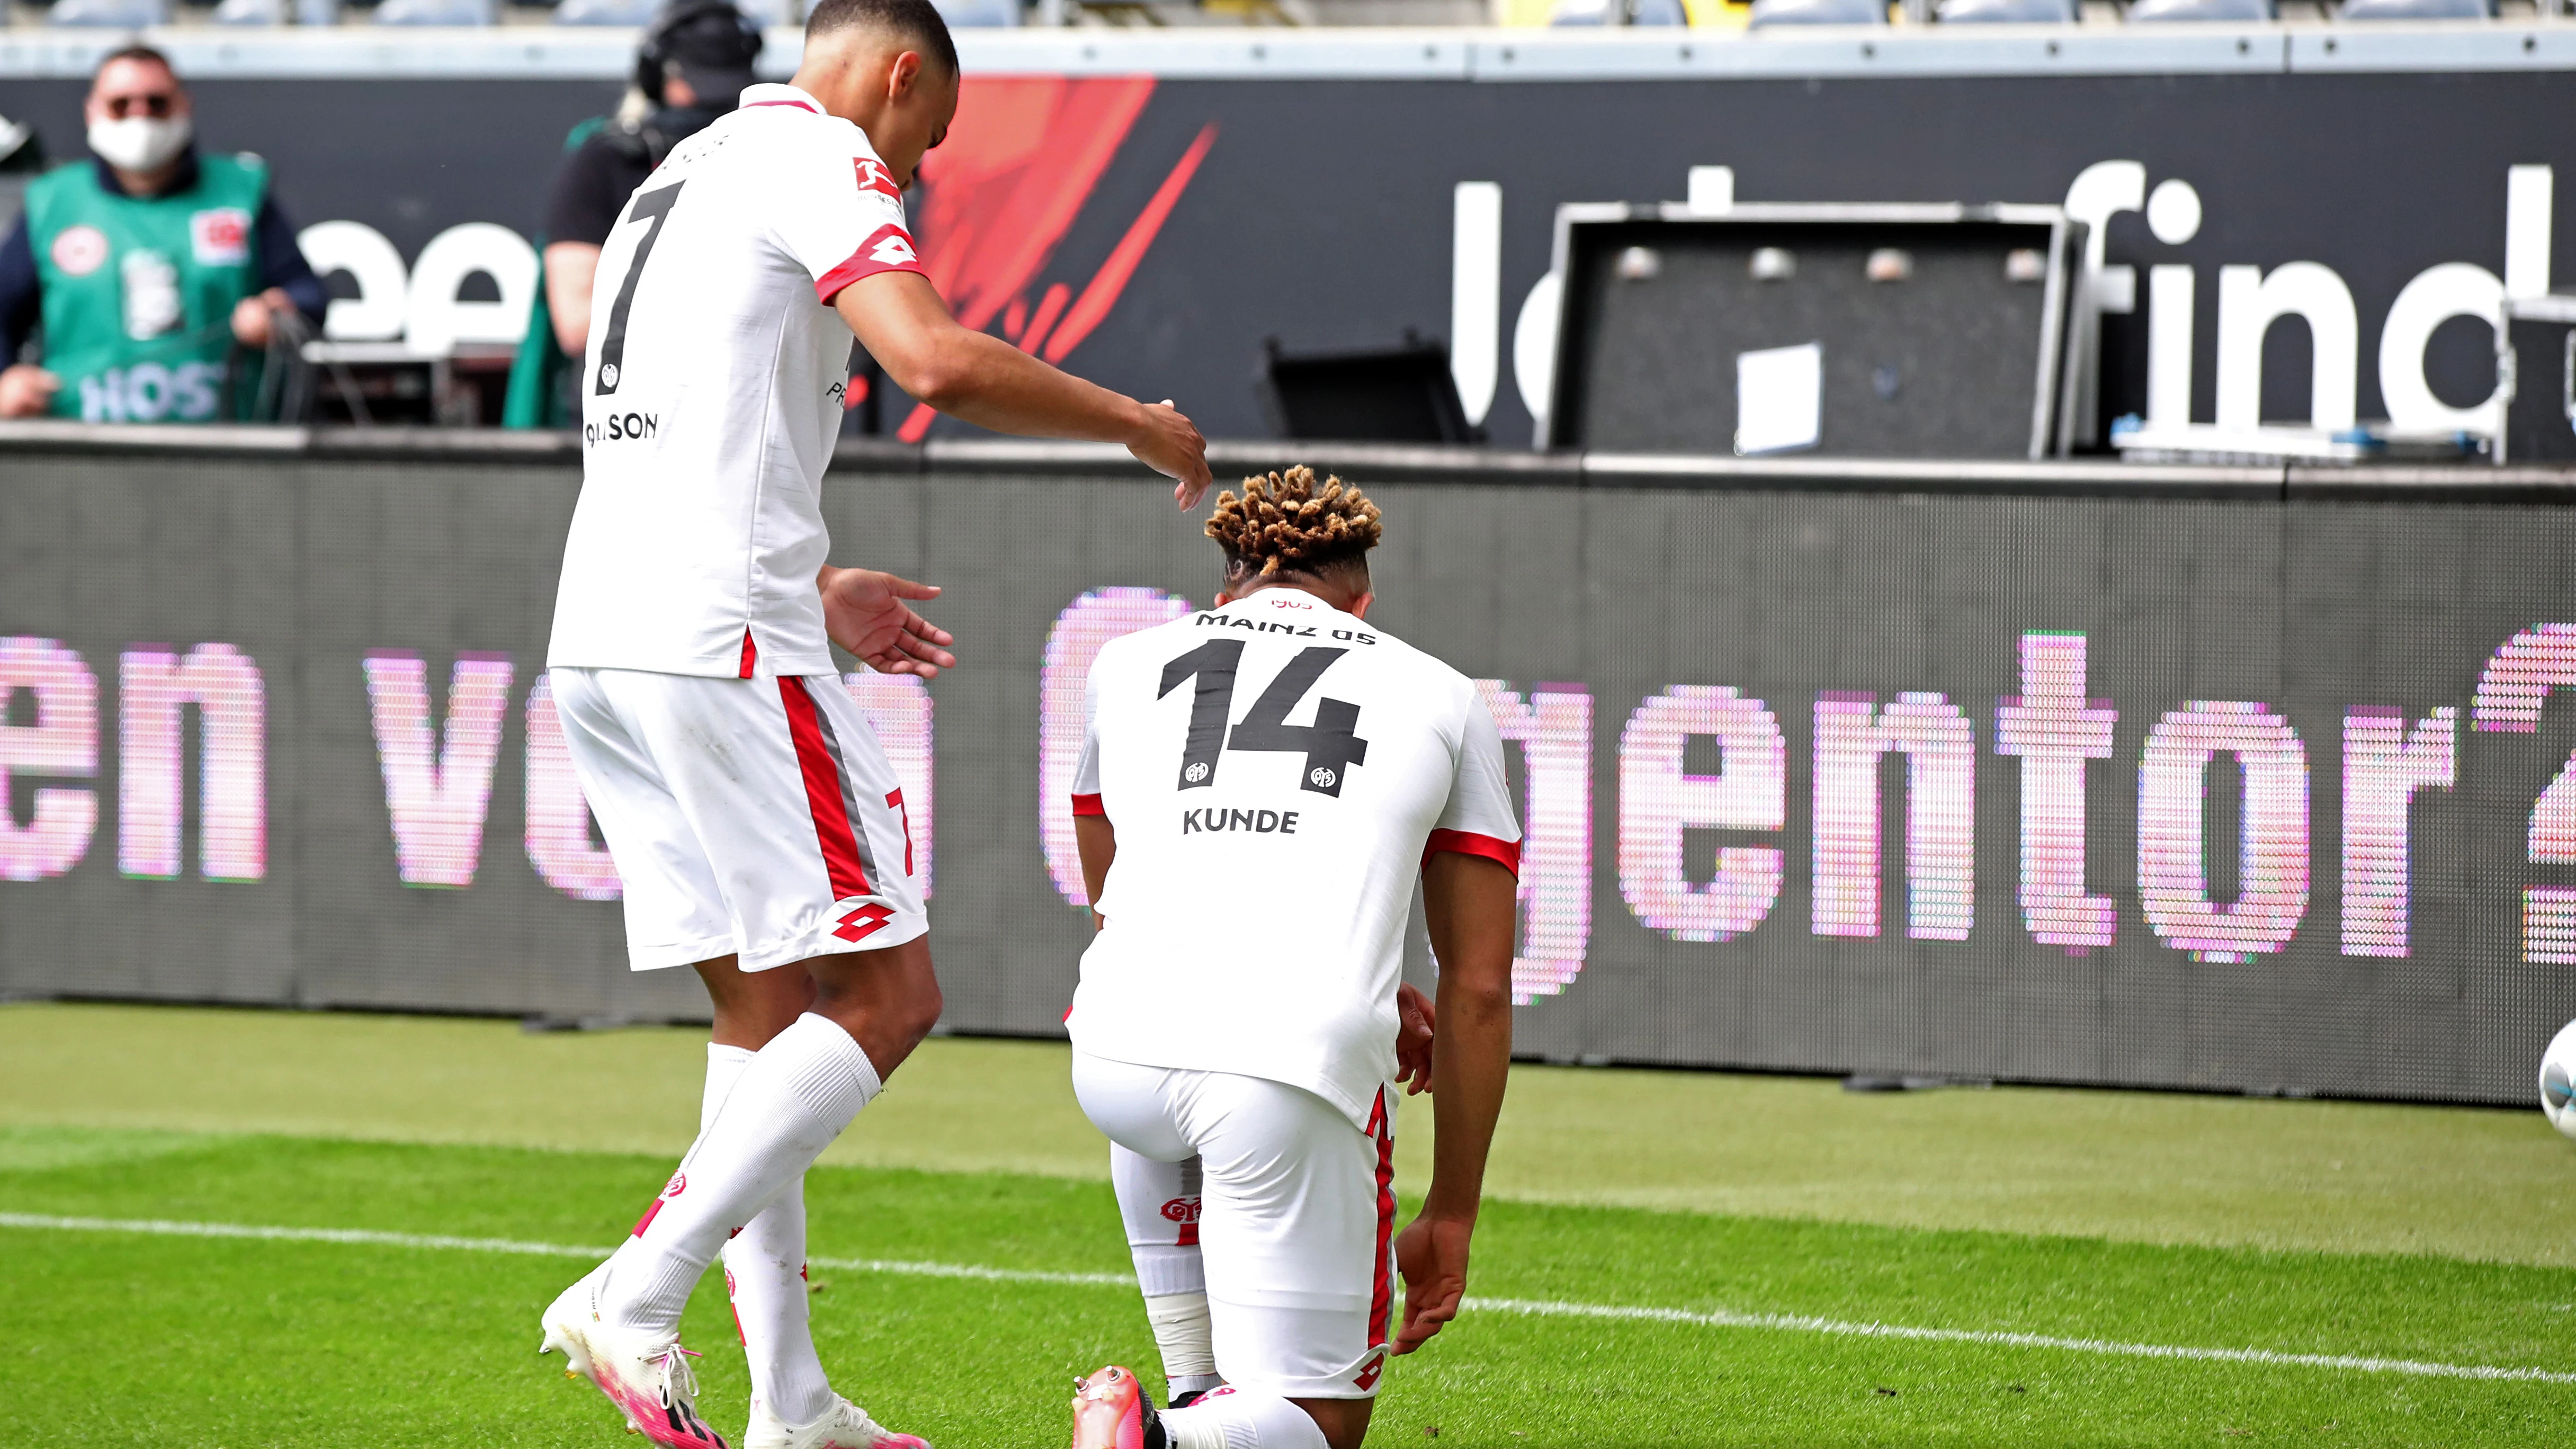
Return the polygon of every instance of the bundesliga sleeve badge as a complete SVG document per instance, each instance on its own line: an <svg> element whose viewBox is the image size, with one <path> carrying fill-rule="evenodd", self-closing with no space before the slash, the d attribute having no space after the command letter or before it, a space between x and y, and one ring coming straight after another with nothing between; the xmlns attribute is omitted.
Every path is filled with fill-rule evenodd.
<svg viewBox="0 0 2576 1449"><path fill-rule="evenodd" d="M901 191L882 162L872 157L852 158L858 190L880 194L901 203Z"/></svg>

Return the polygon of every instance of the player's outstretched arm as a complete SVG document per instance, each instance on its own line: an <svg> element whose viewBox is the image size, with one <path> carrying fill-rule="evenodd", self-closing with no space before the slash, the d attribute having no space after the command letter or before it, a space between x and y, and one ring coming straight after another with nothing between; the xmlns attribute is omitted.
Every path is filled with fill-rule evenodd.
<svg viewBox="0 0 2576 1449"><path fill-rule="evenodd" d="M1444 851L1430 857L1423 870L1426 916L1432 947L1440 966L1433 1057L1435 1138L1433 1175L1421 1212L1396 1240L1398 1265L1406 1281L1404 1321L1395 1336L1395 1353L1411 1353L1456 1315L1464 1294L1470 1241L1479 1208L1483 1175L1507 1080L1511 1038L1510 971L1515 932L1516 882L1510 870L1489 858Z"/></svg>
<svg viewBox="0 0 2576 1449"><path fill-rule="evenodd" d="M1149 467L1176 480L1175 497L1181 508L1194 508L1211 481L1205 442L1193 424L1168 403L1146 404L1064 373L1002 340L959 325L928 280L915 272L891 271L868 276L842 289L833 304L886 374L911 397L951 416L1002 433L1121 443Z"/></svg>

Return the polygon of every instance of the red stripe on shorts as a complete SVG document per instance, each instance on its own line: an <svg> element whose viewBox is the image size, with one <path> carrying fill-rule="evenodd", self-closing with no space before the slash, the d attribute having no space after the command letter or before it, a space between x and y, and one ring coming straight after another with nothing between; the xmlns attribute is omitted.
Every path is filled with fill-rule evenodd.
<svg viewBox="0 0 2576 1449"><path fill-rule="evenodd" d="M1391 1125L1387 1111L1385 1088L1379 1088L1367 1131L1377 1144L1376 1186L1378 1227L1375 1251L1369 1345L1375 1349L1388 1341L1393 1297L1392 1246L1397 1203L1392 1188L1394 1170Z"/></svg>
<svg viewBox="0 0 2576 1449"><path fill-rule="evenodd" d="M839 763L824 743L817 708L800 676L784 675L778 683L834 900L871 895L872 891L862 867L852 821L842 792Z"/></svg>
<svg viewBox="0 0 2576 1449"><path fill-rule="evenodd" d="M739 668L739 677L745 679L753 678L757 659L756 648L750 628L746 626L744 633Z"/></svg>

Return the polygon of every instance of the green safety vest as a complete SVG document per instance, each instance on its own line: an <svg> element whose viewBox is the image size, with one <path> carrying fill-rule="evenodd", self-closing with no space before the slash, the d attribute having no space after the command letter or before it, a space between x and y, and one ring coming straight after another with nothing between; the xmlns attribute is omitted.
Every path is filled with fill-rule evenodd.
<svg viewBox="0 0 2576 1449"><path fill-rule="evenodd" d="M25 214L42 289L43 365L62 379L51 412L94 422L204 422L217 418L234 341L229 319L239 301L258 292L255 224L267 190L267 165L256 156L200 156L198 180L186 190L147 198L121 196L102 188L88 160L59 167L31 183L25 194Z"/></svg>
<svg viewBox="0 0 2576 1449"><path fill-rule="evenodd" d="M514 359L505 394L502 427L517 429L573 427L578 421L578 409L568 408L562 377L571 360L563 357L554 335L542 260L549 239L540 234L533 241L540 260L527 329ZM565 138L564 153L567 157L608 123L607 117L593 117L576 124Z"/></svg>

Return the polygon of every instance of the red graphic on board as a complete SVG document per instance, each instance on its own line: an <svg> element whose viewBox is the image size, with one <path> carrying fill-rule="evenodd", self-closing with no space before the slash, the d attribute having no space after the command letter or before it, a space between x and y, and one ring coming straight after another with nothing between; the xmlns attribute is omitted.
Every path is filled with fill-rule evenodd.
<svg viewBox="0 0 2576 1449"><path fill-rule="evenodd" d="M1080 286L1059 279L1040 286L1055 251L1121 148L1156 86L1152 77L970 76L964 79L956 121L942 145L924 157L916 219L924 269L964 326L983 331L999 321L1001 336L1049 362L1061 362L1107 317L1216 138L1215 125L1203 126L1104 261ZM936 415L918 405L897 430L904 442L918 442Z"/></svg>

